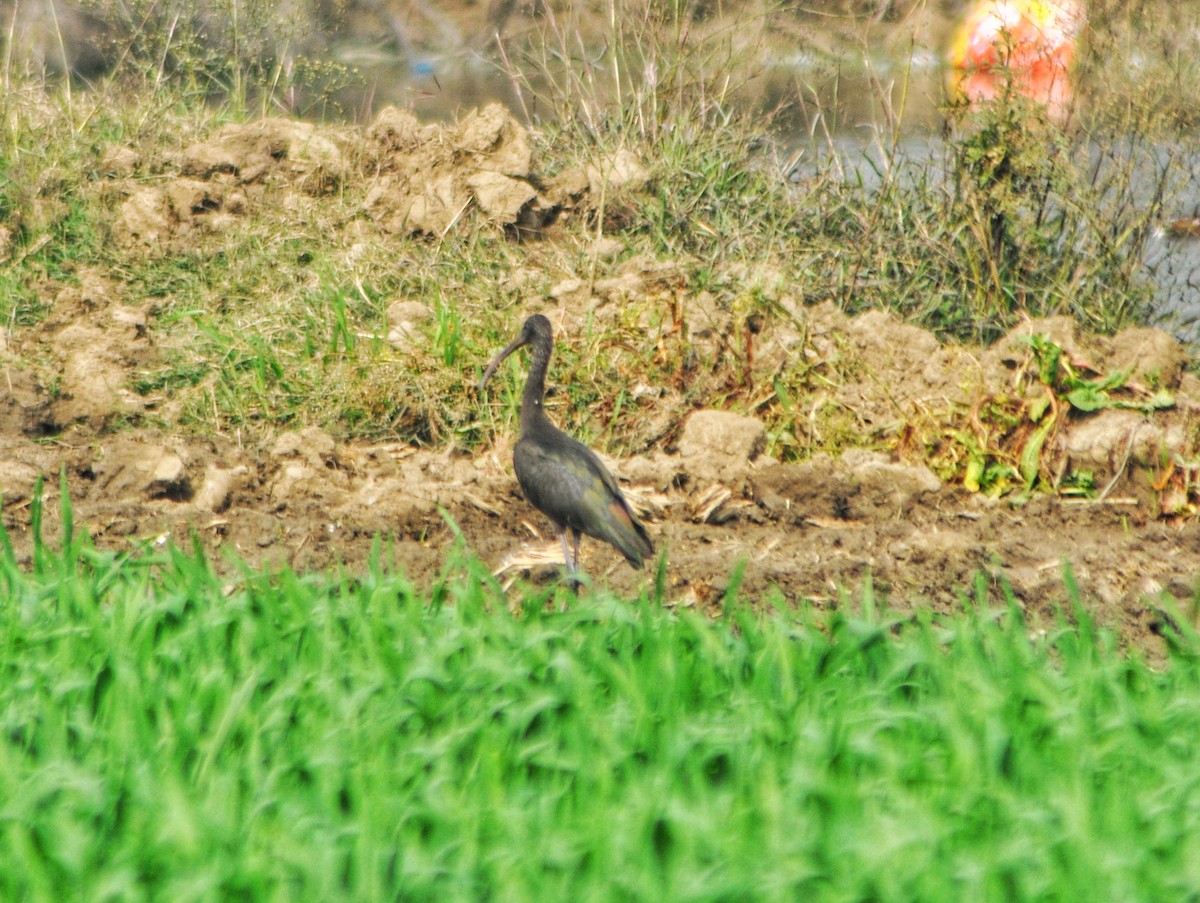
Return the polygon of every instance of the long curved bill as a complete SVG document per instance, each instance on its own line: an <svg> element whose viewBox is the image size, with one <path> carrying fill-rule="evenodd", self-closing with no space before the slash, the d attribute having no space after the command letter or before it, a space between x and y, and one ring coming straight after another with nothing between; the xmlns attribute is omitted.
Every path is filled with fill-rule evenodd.
<svg viewBox="0 0 1200 903"><path fill-rule="evenodd" d="M519 336L506 347L489 363L479 384L478 391L482 391L499 366L506 358L523 345L527 344L527 340L523 336Z"/></svg>

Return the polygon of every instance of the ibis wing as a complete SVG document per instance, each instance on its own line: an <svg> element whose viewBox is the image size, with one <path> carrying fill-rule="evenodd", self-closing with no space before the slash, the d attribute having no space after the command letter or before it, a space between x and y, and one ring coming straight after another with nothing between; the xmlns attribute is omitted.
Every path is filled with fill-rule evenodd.
<svg viewBox="0 0 1200 903"><path fill-rule="evenodd" d="M522 439L514 449L514 464L519 483L530 502L556 523L613 544L636 566L644 556L653 553L653 547L644 528L636 519L610 473L592 451L559 431L552 439L543 434L538 441Z"/></svg>
<svg viewBox="0 0 1200 903"><path fill-rule="evenodd" d="M637 518L614 478L593 451L581 445L589 460L590 465L599 476L608 493L609 521L620 531L620 539L609 536L602 537L613 543L632 561L639 564L641 557L654 555L654 547L644 526Z"/></svg>
<svg viewBox="0 0 1200 903"><path fill-rule="evenodd" d="M589 514L597 513L609 494L604 478L595 472L587 456L579 453L578 449L567 449L522 439L514 448L514 468L523 491L529 501L558 524L582 530Z"/></svg>

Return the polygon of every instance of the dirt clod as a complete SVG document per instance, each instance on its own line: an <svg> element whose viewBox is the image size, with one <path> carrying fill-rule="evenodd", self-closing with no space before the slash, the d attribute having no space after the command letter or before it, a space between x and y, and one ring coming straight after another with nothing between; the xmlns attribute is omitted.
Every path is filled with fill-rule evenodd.
<svg viewBox="0 0 1200 903"><path fill-rule="evenodd" d="M105 443L98 458L91 465L90 471L94 482L94 490L114 499L168 499L174 501L188 501L193 495L187 467L179 454L165 446L122 435Z"/></svg>
<svg viewBox="0 0 1200 903"><path fill-rule="evenodd" d="M433 313L425 304L415 301L397 301L389 306L386 313L389 329L387 340L397 350L407 350L421 345L424 341L420 328L433 318Z"/></svg>
<svg viewBox="0 0 1200 903"><path fill-rule="evenodd" d="M645 186L650 178L649 173L635 154L626 149L621 149L609 157L588 168L586 173L591 194L596 197L622 191L635 191Z"/></svg>
<svg viewBox="0 0 1200 903"><path fill-rule="evenodd" d="M556 205L542 198L532 185L532 152L527 133L503 107L495 103L467 117L455 127L419 126L406 115L390 109L383 110L368 133L378 143L373 155L378 167L378 177L364 204L364 211L382 229L391 233L443 235L475 204L491 225L533 227L551 216Z"/></svg>
<svg viewBox="0 0 1200 903"><path fill-rule="evenodd" d="M744 476L751 463L760 455L765 443L765 426L760 420L730 412L713 410L701 410L692 414L684 426L679 443L679 452L686 470L704 479L732 482Z"/></svg>
<svg viewBox="0 0 1200 903"><path fill-rule="evenodd" d="M334 188L347 174L347 163L337 143L311 123L294 120L272 118L246 124L234 123L225 126L209 140L189 147L180 155L179 168L184 176L207 180L218 174L233 174L242 183L257 182L277 174L307 191L318 193Z"/></svg>

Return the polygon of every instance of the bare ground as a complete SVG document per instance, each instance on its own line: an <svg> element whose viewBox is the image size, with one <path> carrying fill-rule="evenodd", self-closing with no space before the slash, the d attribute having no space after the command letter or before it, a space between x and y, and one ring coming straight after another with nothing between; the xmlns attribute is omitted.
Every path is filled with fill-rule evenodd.
<svg viewBox="0 0 1200 903"><path fill-rule="evenodd" d="M974 596L981 580L990 592L1006 581L1037 624L1051 628L1060 606L1070 613L1062 564L1069 561L1089 609L1128 643L1154 648L1163 623L1162 593L1190 600L1200 574L1200 524L1193 518L1167 523L1127 496L1075 503L1041 495L1018 507L939 482L927 469L897 464L880 454L850 451L837 460L824 456L797 465L760 462L729 482L697 479L679 454L615 462L616 471L638 475L627 491L648 514L649 530L666 559L669 603L718 613L735 564L745 562L740 591L764 604L833 606L856 602L867 578L891 606L902 611L926 605L943 612ZM414 581L423 584L440 574L455 540L440 508L460 527L472 551L507 578L555 579L557 548L546 521L522 500L508 464L507 443L479 455L388 445L339 445L318 429L281 436L271 447L245 448L223 438L201 440L137 429L102 435L77 426L50 443L3 432L4 527L22 561L31 556L31 494L36 474L45 474L43 533L53 542L59 531L56 474L65 471L76 523L101 547L128 550L199 538L206 548L252 562L306 569L342 566L351 573L364 566L376 535L390 539L389 554ZM584 540L583 566L598 583L633 594L653 580L653 569L635 573L611 548Z"/></svg>

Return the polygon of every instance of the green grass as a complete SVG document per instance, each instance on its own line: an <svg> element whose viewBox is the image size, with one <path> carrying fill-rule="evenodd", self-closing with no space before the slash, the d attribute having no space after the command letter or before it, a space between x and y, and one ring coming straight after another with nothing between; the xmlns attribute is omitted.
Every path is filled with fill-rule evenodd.
<svg viewBox="0 0 1200 903"><path fill-rule="evenodd" d="M110 900L462 900L1188 900L1200 893L1200 650L1193 635L1179 637L1162 669L1122 652L1078 610L1047 634L1033 636L1013 603L992 611L981 596L952 617L878 615L868 588L859 613L756 613L735 599L721 620L665 610L657 600L527 589L519 600L506 599L476 560L452 551L441 579L423 590L378 563L361 575L250 573L224 578L201 556L173 549L133 557L99 552L77 537L61 550L40 547L28 568L1 551L0 898L13 901Z"/></svg>

